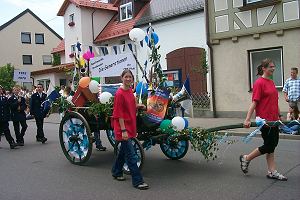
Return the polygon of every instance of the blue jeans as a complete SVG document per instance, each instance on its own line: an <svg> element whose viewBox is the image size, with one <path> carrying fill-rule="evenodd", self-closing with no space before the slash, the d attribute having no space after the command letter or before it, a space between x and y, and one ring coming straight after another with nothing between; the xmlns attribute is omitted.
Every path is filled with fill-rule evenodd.
<svg viewBox="0 0 300 200"><path fill-rule="evenodd" d="M127 164L131 174L132 178L132 183L134 187L135 187L144 182L141 174L137 165L136 154L134 150L133 143L132 145L131 139L126 140L128 141L120 141L121 145L116 159L113 166L112 170L112 174L114 177L118 177L123 175L123 165L126 163Z"/></svg>
<svg viewBox="0 0 300 200"><path fill-rule="evenodd" d="M101 147L102 145L102 143L100 139L100 131L95 131L94 133L95 143L96 147Z"/></svg>

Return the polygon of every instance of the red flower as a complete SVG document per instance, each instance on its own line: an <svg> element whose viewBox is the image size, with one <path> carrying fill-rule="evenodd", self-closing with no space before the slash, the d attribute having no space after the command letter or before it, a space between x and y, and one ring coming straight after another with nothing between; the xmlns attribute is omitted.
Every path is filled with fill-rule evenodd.
<svg viewBox="0 0 300 200"><path fill-rule="evenodd" d="M74 53L70 53L69 56L71 58L73 58L75 56Z"/></svg>
<svg viewBox="0 0 300 200"><path fill-rule="evenodd" d="M73 22L70 22L67 24L71 27L75 25L75 22L71 21Z"/></svg>

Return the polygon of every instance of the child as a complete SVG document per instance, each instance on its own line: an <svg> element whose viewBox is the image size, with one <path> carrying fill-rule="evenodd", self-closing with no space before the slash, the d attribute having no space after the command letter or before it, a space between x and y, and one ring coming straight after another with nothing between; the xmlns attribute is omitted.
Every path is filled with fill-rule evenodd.
<svg viewBox="0 0 300 200"><path fill-rule="evenodd" d="M129 70L124 70L121 77L123 84L117 91L115 95L114 101L113 114L113 124L115 136L116 141L121 143L120 150L114 163L112 170L112 175L116 180L121 181L125 180L123 173L123 166L125 162L126 162L130 170L132 178L132 183L135 188L142 190L148 189L150 187L145 183L137 165L137 161L135 157L135 152L130 138L135 138L137 134L136 131L136 109L139 107L146 107L143 105L137 105L131 86L133 82L133 73Z"/></svg>

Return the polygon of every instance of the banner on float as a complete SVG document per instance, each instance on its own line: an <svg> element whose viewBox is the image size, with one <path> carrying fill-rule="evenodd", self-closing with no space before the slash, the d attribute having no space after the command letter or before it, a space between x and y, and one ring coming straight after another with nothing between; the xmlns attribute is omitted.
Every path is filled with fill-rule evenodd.
<svg viewBox="0 0 300 200"><path fill-rule="evenodd" d="M168 105L169 97L169 91L165 90L157 89L155 93L155 95L148 97L147 102L147 111L146 116L149 122L155 123L159 123L164 119Z"/></svg>
<svg viewBox="0 0 300 200"><path fill-rule="evenodd" d="M105 77L120 76L124 69L129 69L133 72L134 76L136 72L136 61L131 53L127 54L109 55L92 58L90 61L90 66L91 76L94 77Z"/></svg>
<svg viewBox="0 0 300 200"><path fill-rule="evenodd" d="M14 75L13 80L17 82L31 82L30 76L30 72L29 71L15 70L14 71Z"/></svg>

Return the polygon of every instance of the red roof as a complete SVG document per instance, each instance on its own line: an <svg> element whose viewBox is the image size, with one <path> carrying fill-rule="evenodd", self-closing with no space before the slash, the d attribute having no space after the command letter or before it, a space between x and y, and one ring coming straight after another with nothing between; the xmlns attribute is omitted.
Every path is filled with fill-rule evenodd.
<svg viewBox="0 0 300 200"><path fill-rule="evenodd" d="M74 68L74 63L67 63L63 64L56 66L45 69L33 71L32 70L31 75L39 75L53 73L58 73L65 72L69 71Z"/></svg>
<svg viewBox="0 0 300 200"><path fill-rule="evenodd" d="M147 7L148 7L149 3L147 3L134 18L129 20L123 21L119 21L118 17L120 16L117 13L96 38L94 42L96 43L105 41L110 39L119 37L123 36L128 35L130 31L134 26L136 22L140 19Z"/></svg>
<svg viewBox="0 0 300 200"><path fill-rule="evenodd" d="M107 10L114 11L118 11L118 7L115 7L114 4L108 3L102 3L98 1L84 0L65 0L59 10L57 14L59 16L64 16L66 10L71 3L75 4L77 6L81 7L94 8Z"/></svg>
<svg viewBox="0 0 300 200"><path fill-rule="evenodd" d="M58 53L66 51L65 50L65 43L64 39L62 40L61 41L57 47L53 48L51 53L53 54L54 53Z"/></svg>

